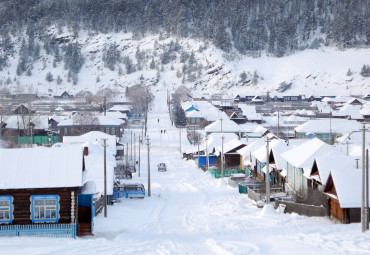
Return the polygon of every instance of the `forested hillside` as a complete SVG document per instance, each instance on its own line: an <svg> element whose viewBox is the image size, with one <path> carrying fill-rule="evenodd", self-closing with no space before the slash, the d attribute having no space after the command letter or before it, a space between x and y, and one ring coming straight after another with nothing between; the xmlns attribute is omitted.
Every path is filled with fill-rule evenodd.
<svg viewBox="0 0 370 255"><path fill-rule="evenodd" d="M265 50L277 56L282 56L293 51L317 46L321 44L346 48L370 44L370 6L369 0L221 0L76 0L7 0L1 2L0 11L0 17L1 37L6 37L8 33L16 33L27 27L28 34L33 33L42 34L49 25L56 23L60 25L72 27L76 34L81 28L102 33L125 31L134 32L138 37L144 36L148 33L158 33L165 31L177 36L208 39L224 51L229 51L233 46L241 53Z"/></svg>
<svg viewBox="0 0 370 255"><path fill-rule="evenodd" d="M181 84L199 90L220 90L273 91L281 92L281 85L290 84L289 89L299 93L316 92L329 89L334 92L359 93L368 90L370 31L370 2L366 0L185 0L2 0L0 6L0 89L22 92L41 91L56 94L63 90L95 90L105 87L126 87L141 83L151 86L175 87Z"/></svg>

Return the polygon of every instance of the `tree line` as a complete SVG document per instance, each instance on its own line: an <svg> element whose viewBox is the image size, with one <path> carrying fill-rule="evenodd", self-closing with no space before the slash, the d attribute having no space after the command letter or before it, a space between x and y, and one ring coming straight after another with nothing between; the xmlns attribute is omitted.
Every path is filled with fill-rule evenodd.
<svg viewBox="0 0 370 255"><path fill-rule="evenodd" d="M9 35L19 35L25 27L28 33L43 39L49 25L66 26L72 29L75 35L82 29L94 32L133 32L135 36L142 37L149 33L168 33L182 37L191 37L209 40L226 52L235 49L244 54L253 52L266 51L275 56L282 56L298 50L317 47L321 45L336 46L344 48L366 46L370 45L370 4L368 0L260 0L256 1L248 0L189 0L185 1L179 0L168 1L164 0L57 0L41 1L37 0L3 0L0 9L0 46L9 48ZM74 75L83 61L77 57L77 65L73 66L68 60L65 64L71 71L71 78L75 80ZM118 57L113 46L107 52L106 58L114 61ZM6 60L6 56L0 56L0 70ZM71 55L76 56L76 45L69 49ZM38 44L33 46L35 51L33 57L37 57ZM20 71L27 70L26 66L21 66ZM112 65L107 64L110 69Z"/></svg>

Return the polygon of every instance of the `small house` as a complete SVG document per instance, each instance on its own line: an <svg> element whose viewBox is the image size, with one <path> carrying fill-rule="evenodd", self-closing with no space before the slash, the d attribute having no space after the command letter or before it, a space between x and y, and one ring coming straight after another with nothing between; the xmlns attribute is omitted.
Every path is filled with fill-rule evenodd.
<svg viewBox="0 0 370 255"><path fill-rule="evenodd" d="M362 172L358 169L346 168L339 171L335 171L335 170L331 172L326 183L324 191L327 196L329 200L329 214L331 219L338 222L343 223L353 223L361 221L361 188Z"/></svg>
<svg viewBox="0 0 370 255"><path fill-rule="evenodd" d="M330 154L334 155L340 153L335 147L331 146L316 138L314 138L281 154L281 157L287 162L286 171L287 169L286 178L287 184L290 189L296 192L302 192L306 193L307 189L310 185L310 176L314 160L316 157Z"/></svg>
<svg viewBox="0 0 370 255"><path fill-rule="evenodd" d="M84 176L85 166L82 148L78 146L64 148L50 148L42 147L27 149L0 149L0 173L2 177L0 180L0 201L1 205L0 222L0 230L3 234L13 236L64 236L75 237L80 227L80 219L87 217L80 212L78 195L80 190L85 184ZM92 233L93 204L90 199L88 220L90 224L89 233Z"/></svg>

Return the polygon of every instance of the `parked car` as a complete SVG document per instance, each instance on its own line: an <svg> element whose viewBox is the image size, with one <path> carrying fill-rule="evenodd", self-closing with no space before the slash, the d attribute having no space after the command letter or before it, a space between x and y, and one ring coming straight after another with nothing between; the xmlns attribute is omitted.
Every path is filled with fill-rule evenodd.
<svg viewBox="0 0 370 255"><path fill-rule="evenodd" d="M159 163L158 166L158 171L163 171L161 172L168 170L166 168L166 164L164 163Z"/></svg>
<svg viewBox="0 0 370 255"><path fill-rule="evenodd" d="M112 194L111 199L115 199L116 200L120 198L131 198L129 199L136 198L141 198L141 199L145 197L145 188L143 184L136 183L134 184L122 184L118 187L114 187L113 192L113 196Z"/></svg>

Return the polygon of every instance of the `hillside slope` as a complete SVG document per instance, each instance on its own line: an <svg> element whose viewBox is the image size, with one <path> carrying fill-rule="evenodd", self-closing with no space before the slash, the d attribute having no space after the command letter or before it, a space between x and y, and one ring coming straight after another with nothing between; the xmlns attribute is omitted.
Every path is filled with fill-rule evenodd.
<svg viewBox="0 0 370 255"><path fill-rule="evenodd" d="M13 92L25 93L34 92L41 94L59 95L66 90L74 93L81 90L88 90L95 92L101 88L107 87L120 89L140 83L152 86L153 90L171 89L183 84L195 91L207 93L211 92L241 92L255 94L264 94L268 91L272 94L284 92L289 94L322 95L361 95L369 93L370 83L370 78L359 75L363 64L369 64L370 50L365 48L357 49L339 50L334 48L323 48L298 52L289 56L279 58L268 56L263 52L257 56L253 57L240 54L236 50L226 53L215 47L211 42L184 38L175 38L165 34L153 35L139 38L131 33L90 33L82 30L76 38L73 32L52 27L46 32L53 41L49 44L58 46L63 60L55 61L55 53L48 51L42 39L36 36L33 43L40 45L39 56L30 62L29 66L30 72L24 72L18 76L17 71L20 61L22 42L20 38L12 38L12 55L8 56L7 65L0 69L0 89L8 88ZM66 68L66 52L69 45L78 45L83 59L82 67L77 74L78 79L74 82ZM47 82L46 78L49 71L53 78ZM57 83L57 76L61 77Z"/></svg>

